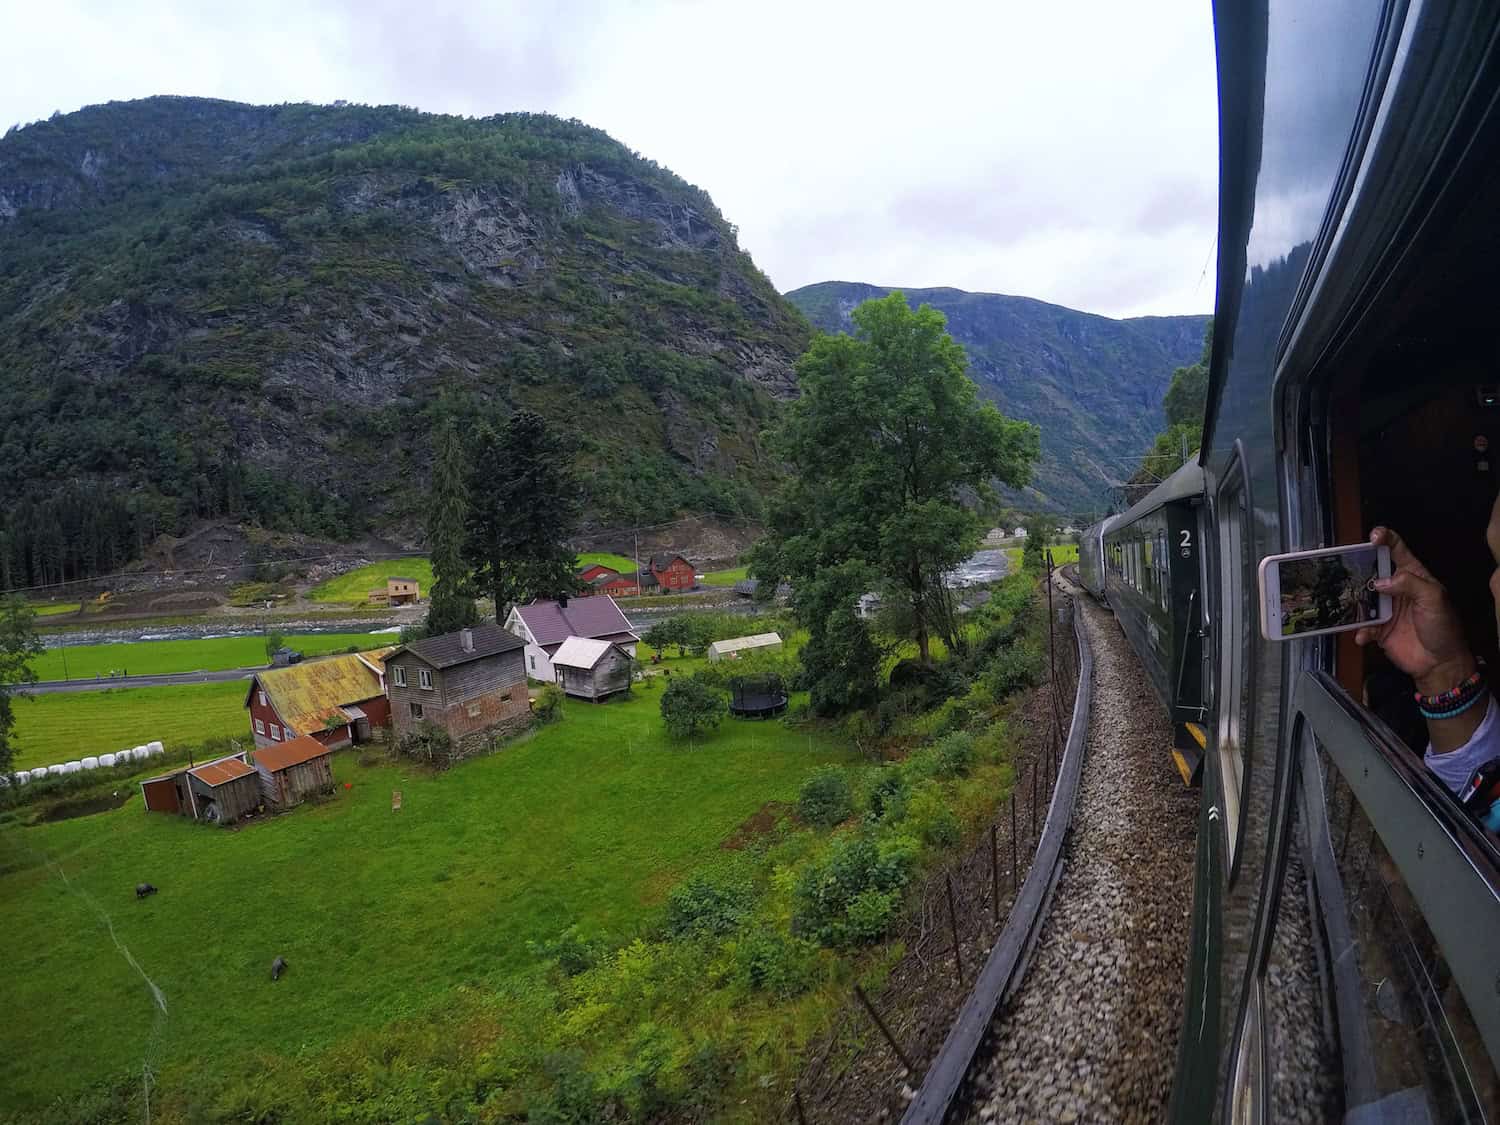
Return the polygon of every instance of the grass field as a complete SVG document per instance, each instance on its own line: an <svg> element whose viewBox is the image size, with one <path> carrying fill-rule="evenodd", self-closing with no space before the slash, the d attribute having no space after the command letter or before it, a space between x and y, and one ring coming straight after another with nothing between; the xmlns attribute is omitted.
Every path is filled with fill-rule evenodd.
<svg viewBox="0 0 1500 1125"><path fill-rule="evenodd" d="M105 1082L138 1088L143 1061L154 1071L152 1107L167 1119L195 1119L230 1078L250 1085L281 1068L319 1068L332 1081L340 1069L325 1052L342 1048L360 1056L388 1027L431 1025L448 1040L469 1030L459 1020L470 999L536 968L526 943L551 938L574 922L591 932L627 937L655 919L665 894L684 874L722 855L719 844L767 801L793 799L802 778L819 764L855 760L839 744L780 725L729 723L696 747L668 743L662 734L657 691L644 691L631 701L602 706L567 703L564 720L495 755L432 777L388 765L360 767L351 753L336 754L337 798L232 832L142 812L138 795L117 810L23 829L0 823L0 900L6 904L8 1018L0 1029L8 1108L27 1114L61 1097L64 1120L80 1091ZM273 986L268 967L278 954L290 965L287 978ZM147 878L161 894L137 903L131 888ZM138 974L118 952L105 923L141 965ZM143 974L162 991L165 1015L153 1004ZM386 1053L383 1065L402 1071L404 1060ZM400 789L403 808L393 813L391 791Z"/></svg>
<svg viewBox="0 0 1500 1125"><path fill-rule="evenodd" d="M430 561L419 556L378 562L345 573L313 587L308 595L312 600L321 602L364 603L370 590L384 588L387 577L409 577L418 582L421 595L424 599L428 596L433 580Z"/></svg>
<svg viewBox="0 0 1500 1125"><path fill-rule="evenodd" d="M728 587L748 577L747 567L742 567L704 573L703 585Z"/></svg>
<svg viewBox="0 0 1500 1125"><path fill-rule="evenodd" d="M29 663L41 680L91 678L122 669L132 676L253 667L266 664L264 639L257 635L243 637L173 640L75 646L49 649ZM342 651L354 645L362 649L376 648L395 643L395 634L361 633L285 635L285 644L308 657Z"/></svg>
<svg viewBox="0 0 1500 1125"><path fill-rule="evenodd" d="M76 602L69 603L63 602L38 602L36 603L29 603L29 607L37 617L45 617L76 613L80 607L80 603Z"/></svg>
<svg viewBox="0 0 1500 1125"><path fill-rule="evenodd" d="M631 573L637 570L636 564L632 559L619 555L606 552L588 552L577 555L577 567L581 569L594 564L602 565L623 573Z"/></svg>
<svg viewBox="0 0 1500 1125"><path fill-rule="evenodd" d="M249 728L243 704L247 685L243 680L230 682L63 693L18 697L13 700L18 768L48 765L118 750L154 740L173 746L222 735L249 737Z"/></svg>

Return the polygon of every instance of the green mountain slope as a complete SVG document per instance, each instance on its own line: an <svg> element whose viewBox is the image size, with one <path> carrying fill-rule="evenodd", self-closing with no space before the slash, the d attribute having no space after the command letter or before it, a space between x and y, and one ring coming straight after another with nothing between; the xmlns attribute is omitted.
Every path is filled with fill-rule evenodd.
<svg viewBox="0 0 1500 1125"><path fill-rule="evenodd" d="M705 193L586 125L527 113L474 120L429 115L398 107L255 105L166 97L97 106L9 132L0 142L0 472L12 487L0 519L0 587L59 580L117 567L155 536L212 515L348 538L368 528L414 537L421 528L434 418L533 407L580 435L589 515L597 522L662 519L680 510L737 514L752 511L773 467L757 445L776 400L794 392L792 364L810 331L737 245L734 232Z"/></svg>
<svg viewBox="0 0 1500 1125"><path fill-rule="evenodd" d="M1041 427L1042 458L1021 502L1041 505L1079 517L1102 510L1112 484L1127 479L1163 424L1162 399L1176 367L1193 362L1201 349L1206 316L1151 317L1116 320L1022 297L938 288L904 290L911 304L929 304L946 314L949 332L966 348L975 382L1007 415L1037 423ZM825 281L786 294L820 330L849 331L851 310L864 300L885 295L891 289L859 283Z"/></svg>

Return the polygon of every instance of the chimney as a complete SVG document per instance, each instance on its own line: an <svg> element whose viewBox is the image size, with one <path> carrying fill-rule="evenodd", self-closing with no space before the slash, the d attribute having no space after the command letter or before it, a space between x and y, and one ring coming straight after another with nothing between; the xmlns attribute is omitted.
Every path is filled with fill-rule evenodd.
<svg viewBox="0 0 1500 1125"><path fill-rule="evenodd" d="M459 641L462 651L471 653L474 649L474 645L472 629L466 627L459 630Z"/></svg>

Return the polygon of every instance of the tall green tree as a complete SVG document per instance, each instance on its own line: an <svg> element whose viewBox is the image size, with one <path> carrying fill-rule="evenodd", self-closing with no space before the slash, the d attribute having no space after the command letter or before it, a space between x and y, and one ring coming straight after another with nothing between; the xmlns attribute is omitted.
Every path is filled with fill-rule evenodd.
<svg viewBox="0 0 1500 1125"><path fill-rule="evenodd" d="M439 429L430 500L428 535L434 580L430 596L426 628L430 636L445 633L477 623L478 617L471 590L470 573L464 554L468 507L466 461L455 424L450 416L444 420Z"/></svg>
<svg viewBox="0 0 1500 1125"><path fill-rule="evenodd" d="M963 498L991 500L995 483L1024 486L1040 448L1036 426L1008 419L977 395L962 348L946 333L944 316L927 305L913 311L900 291L862 304L854 313L855 335L819 336L797 363L801 397L789 407L770 439L776 452L793 468L789 481L772 500L768 534L752 554L751 570L764 582L792 581L796 612L812 634L812 652L832 655L834 636L853 651L866 648L852 606L861 591L875 588L906 603L912 634L924 662L931 662L930 643L934 634L956 648L960 642L943 576L974 552L982 534L981 521ZM842 687L832 694L852 702L869 688L863 676L844 666L837 675Z"/></svg>
<svg viewBox="0 0 1500 1125"><path fill-rule="evenodd" d="M35 614L20 597L8 597L0 601L0 774L11 774L16 750L14 735L13 689L16 685L36 682L37 676L28 661L42 653L43 647L34 628Z"/></svg>
<svg viewBox="0 0 1500 1125"><path fill-rule="evenodd" d="M503 621L512 605L537 597L551 597L576 591L575 554L568 541L576 530L581 512L580 487L572 472L572 445L537 413L523 410L512 414L498 431L483 425L475 435L468 482L469 504L464 550L479 584L493 594L497 621Z"/></svg>
<svg viewBox="0 0 1500 1125"><path fill-rule="evenodd" d="M1211 318L1207 325L1200 357L1195 363L1175 369L1162 404L1168 427L1157 435L1150 450L1143 456L1141 466L1126 484L1127 499L1132 502L1149 492L1150 488L1180 467L1201 444L1205 416L1214 327Z"/></svg>

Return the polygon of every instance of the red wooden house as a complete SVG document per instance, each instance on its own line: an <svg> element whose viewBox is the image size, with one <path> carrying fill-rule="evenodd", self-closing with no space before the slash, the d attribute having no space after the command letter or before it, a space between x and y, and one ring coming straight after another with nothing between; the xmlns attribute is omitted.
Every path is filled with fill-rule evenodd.
<svg viewBox="0 0 1500 1125"><path fill-rule="evenodd" d="M618 597L638 595L641 591L635 573L626 574L599 564L594 564L578 572L581 589L578 596L586 597L604 594Z"/></svg>
<svg viewBox="0 0 1500 1125"><path fill-rule="evenodd" d="M641 575L641 585L643 592L675 592L693 589L696 585L696 575L693 567L682 555L666 553L651 556L647 571Z"/></svg>
<svg viewBox="0 0 1500 1125"><path fill-rule="evenodd" d="M265 748L302 736L310 736L331 750L370 739L374 728L385 727L391 722L384 675L384 658L393 649L385 648L362 653L333 656L260 672L252 679L246 698L256 748Z"/></svg>

